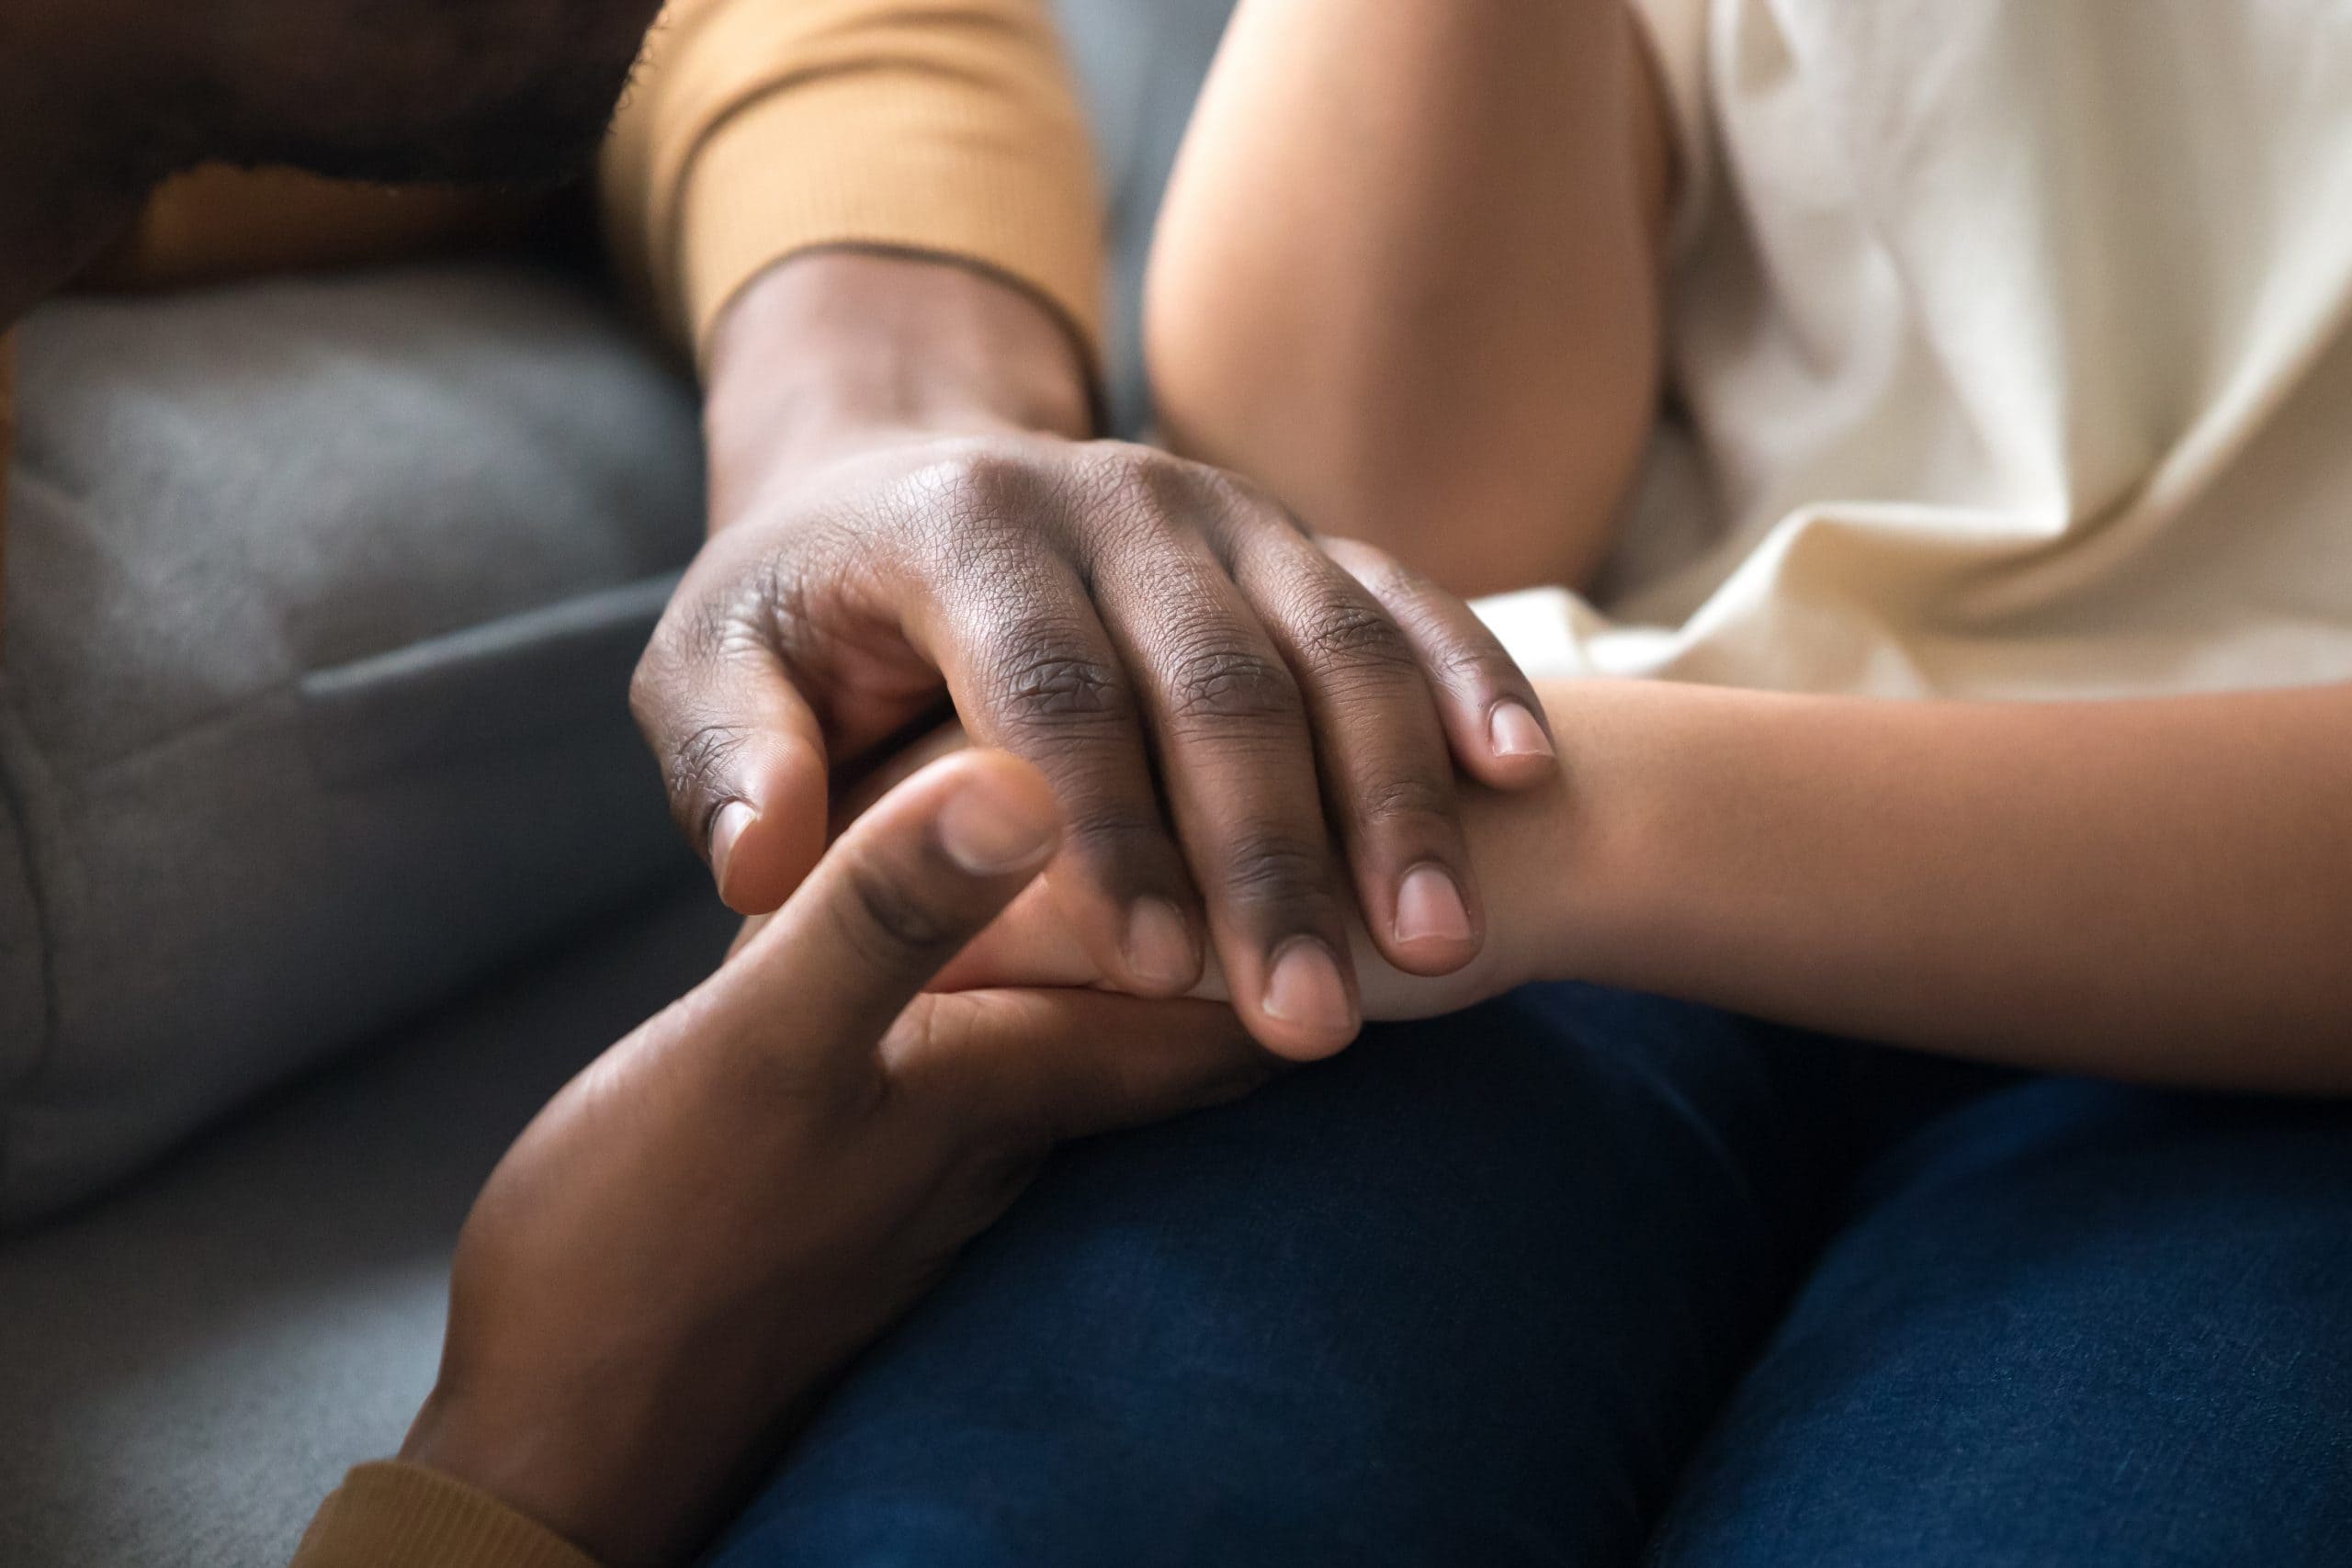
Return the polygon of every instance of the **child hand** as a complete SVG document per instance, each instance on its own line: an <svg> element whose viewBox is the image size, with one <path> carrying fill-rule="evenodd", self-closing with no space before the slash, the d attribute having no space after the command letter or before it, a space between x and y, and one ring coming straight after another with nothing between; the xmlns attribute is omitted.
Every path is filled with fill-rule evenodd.
<svg viewBox="0 0 2352 1568"><path fill-rule="evenodd" d="M1399 1021L1436 1016L1464 1009L1540 976L1555 942L1546 871L1557 867L1545 851L1565 807L1565 790L1556 785L1511 796L1481 790L1465 790L1464 818L1468 845L1487 895L1489 941L1475 962L1453 974L1435 977L1408 974L1385 961L1365 930L1361 911L1351 908L1347 921L1351 954L1362 980L1364 1014L1368 1021ZM1096 961L1052 886L1050 874L1025 891L937 976L933 988L944 991L1017 987L1087 987L1116 991L1123 987ZM1200 983L1187 995L1197 999L1229 1001L1223 974L1212 958ZM1301 1061L1331 1053L1282 1053Z"/></svg>

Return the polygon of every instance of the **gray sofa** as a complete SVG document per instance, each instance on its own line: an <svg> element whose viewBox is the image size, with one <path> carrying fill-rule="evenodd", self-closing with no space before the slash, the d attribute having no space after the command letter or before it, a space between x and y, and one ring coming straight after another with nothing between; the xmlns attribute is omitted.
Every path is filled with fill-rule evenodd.
<svg viewBox="0 0 2352 1568"><path fill-rule="evenodd" d="M102 1194L0 1238L0 1565L245 1568L284 1560L314 1505L348 1464L391 1450L434 1374L449 1247L476 1186L530 1113L578 1065L707 971L731 926L676 844L621 704L628 667L700 524L693 395L578 281L492 267L280 281L159 301L64 301L28 322L0 731L0 849L27 863L0 892L0 1204L29 1209L99 1183ZM1071 0L1062 7L1100 121L1118 259L1114 402L1137 418L1131 316L1142 236L1228 0Z"/></svg>

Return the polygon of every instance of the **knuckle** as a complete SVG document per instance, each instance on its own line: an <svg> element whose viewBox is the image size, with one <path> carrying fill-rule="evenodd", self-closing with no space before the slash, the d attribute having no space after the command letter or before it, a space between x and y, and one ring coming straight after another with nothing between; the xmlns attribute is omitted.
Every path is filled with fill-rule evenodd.
<svg viewBox="0 0 2352 1568"><path fill-rule="evenodd" d="M761 561L741 584L733 603L714 608L707 636L709 647L727 652L763 645L788 658L814 637L827 620L827 586L836 582L838 568L829 555L839 550L837 544L820 536L823 531L812 528L797 551L776 551Z"/></svg>
<svg viewBox="0 0 2352 1568"><path fill-rule="evenodd" d="M1091 801L1074 794L1069 802L1066 840L1073 856L1091 866L1113 891L1150 892L1165 897L1189 897L1190 884L1154 801L1132 802L1122 796Z"/></svg>
<svg viewBox="0 0 2352 1568"><path fill-rule="evenodd" d="M1250 477L1226 469L1207 468L1198 468L1193 481L1204 489L1221 513L1235 520L1273 526L1287 534L1305 534L1304 525L1272 491Z"/></svg>
<svg viewBox="0 0 2352 1568"><path fill-rule="evenodd" d="M1521 681L1517 665L1501 649L1485 648L1472 641L1455 638L1442 642L1432 661L1439 682L1452 689L1481 696L1519 690Z"/></svg>
<svg viewBox="0 0 2352 1568"><path fill-rule="evenodd" d="M1165 842L1165 829L1151 805L1115 798L1105 800L1075 800L1069 808L1068 839L1121 866L1137 863L1143 856L1159 854Z"/></svg>
<svg viewBox="0 0 2352 1568"><path fill-rule="evenodd" d="M631 671L628 701L638 728L660 759L673 800L723 784L726 765L751 737L750 729L714 718L726 710L731 682L764 664L793 668L784 634L799 629L807 618L807 587L795 574L767 561L725 593L680 594L665 612Z"/></svg>
<svg viewBox="0 0 2352 1568"><path fill-rule="evenodd" d="M1016 517L1034 509L1045 496L1046 483L1035 462L1026 457L979 444L942 457L918 476L917 481L941 495L957 515L996 520Z"/></svg>
<svg viewBox="0 0 2352 1568"><path fill-rule="evenodd" d="M1251 649L1213 643L1192 649L1175 660L1167 675L1168 702L1172 721L1188 726L1250 725L1295 720L1303 710L1296 682L1285 667Z"/></svg>
<svg viewBox="0 0 2352 1568"><path fill-rule="evenodd" d="M1163 504L1183 499L1194 488L1193 465L1153 447L1126 443L1106 442L1094 444L1086 451L1085 470L1095 489L1111 496Z"/></svg>
<svg viewBox="0 0 2352 1568"><path fill-rule="evenodd" d="M707 803L724 793L732 764L752 737L747 727L715 721L692 728L674 740L661 757L666 791L683 825L699 836L707 824L696 819Z"/></svg>
<svg viewBox="0 0 2352 1568"><path fill-rule="evenodd" d="M629 710L639 729L650 744L660 747L671 702L673 661L659 632L640 656L632 672L628 697Z"/></svg>
<svg viewBox="0 0 2352 1568"><path fill-rule="evenodd" d="M1409 674L1416 664L1412 651L1392 619L1376 606L1339 596L1320 606L1310 615L1301 636L1306 658L1319 667L1340 667L1369 677L1399 678Z"/></svg>
<svg viewBox="0 0 2352 1568"><path fill-rule="evenodd" d="M1352 804L1357 822L1374 829L1430 824L1451 818L1454 803L1451 781L1417 773L1382 775L1360 785L1353 793Z"/></svg>
<svg viewBox="0 0 2352 1568"><path fill-rule="evenodd" d="M1223 555L1232 558L1271 547L1293 547L1308 533L1304 524L1276 494L1248 477L1221 468L1189 463L1167 482L1180 487L1188 502L1202 520L1204 531Z"/></svg>
<svg viewBox="0 0 2352 1568"><path fill-rule="evenodd" d="M851 864L844 872L842 895L830 906L846 943L864 960L881 969L897 969L917 963L944 962L958 942L959 931L955 920L884 868L865 863Z"/></svg>
<svg viewBox="0 0 2352 1568"><path fill-rule="evenodd" d="M1083 503L1076 509L1086 520L1084 529L1091 554L1103 558L1136 556L1167 536L1195 513L1194 488L1184 461L1151 448L1118 443L1097 443L1086 449L1075 470L1075 483Z"/></svg>
<svg viewBox="0 0 2352 1568"><path fill-rule="evenodd" d="M725 634L720 615L709 601L698 598L692 601L673 600L660 620L632 671L629 690L630 709L644 732L659 747L660 738L674 722L682 698L694 689L695 673L724 641Z"/></svg>
<svg viewBox="0 0 2352 1568"><path fill-rule="evenodd" d="M1435 590L1430 582L1400 558L1378 547L1352 540L1345 542L1345 554L1353 571L1379 599L1387 604L1418 603L1427 600Z"/></svg>
<svg viewBox="0 0 2352 1568"><path fill-rule="evenodd" d="M1060 628L1023 628L1016 626L1006 634L998 683L1007 705L1023 720L1051 724L1118 719L1128 712L1129 699L1121 671L1084 642Z"/></svg>
<svg viewBox="0 0 2352 1568"><path fill-rule="evenodd" d="M1261 908L1309 905L1320 907L1330 900L1326 880L1327 856L1320 848L1278 829L1260 828L1245 831L1235 842L1225 866L1224 885L1234 900L1247 907Z"/></svg>

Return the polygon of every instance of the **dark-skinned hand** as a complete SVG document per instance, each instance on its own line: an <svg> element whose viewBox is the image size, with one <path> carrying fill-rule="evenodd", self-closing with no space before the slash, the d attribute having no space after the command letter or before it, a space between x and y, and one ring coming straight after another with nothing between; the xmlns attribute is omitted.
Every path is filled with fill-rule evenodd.
<svg viewBox="0 0 2352 1568"><path fill-rule="evenodd" d="M1084 439L1083 370L1055 318L1013 288L953 265L835 254L785 263L729 310L715 349L709 408L714 527L639 667L633 705L664 770L674 811L737 910L756 915L780 904L822 848L829 790L946 701L977 742L1026 757L1049 779L1068 822L1067 845L1047 881L1102 973L1138 996L1181 996L1199 981L1211 946L1240 1017L1267 1047L1295 1059L1329 1055L1354 1037L1363 1014L1348 931L1355 910L1384 960L1408 974L1447 975L1473 964L1486 938L1482 902L1461 825L1456 770L1490 787L1522 789L1554 776L1554 755L1529 682L1464 604L1370 548L1317 536L1247 480L1137 445Z"/></svg>
<svg viewBox="0 0 2352 1568"><path fill-rule="evenodd" d="M476 1202L458 1248L442 1370L401 1454L499 1498L616 1568L684 1561L722 1514L733 1483L778 1440L842 1365L912 1303L970 1238L1003 1212L1055 1144L1234 1097L1262 1080L1272 1066L1226 1007L1075 991L1001 991L918 996L926 981L1033 881L1057 843L1057 812L1043 777L1004 753L966 752L932 764L861 817L786 906L709 980L605 1054L554 1099L507 1154Z"/></svg>

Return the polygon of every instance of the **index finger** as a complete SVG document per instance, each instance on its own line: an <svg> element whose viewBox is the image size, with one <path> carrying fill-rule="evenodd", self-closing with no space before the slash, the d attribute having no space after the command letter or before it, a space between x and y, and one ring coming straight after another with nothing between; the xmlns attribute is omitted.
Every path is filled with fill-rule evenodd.
<svg viewBox="0 0 2352 1568"><path fill-rule="evenodd" d="M777 908L814 863L821 847L828 784L827 749L821 728L771 643L719 613L690 585L673 600L638 666L630 689L631 710L661 766L673 817L711 868L721 898L740 914L760 914Z"/></svg>

